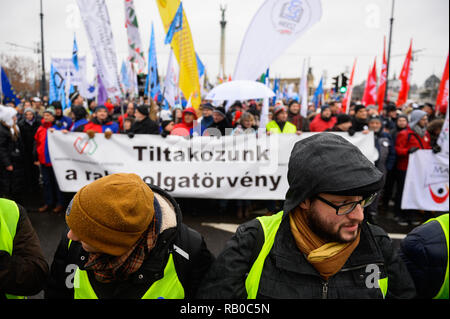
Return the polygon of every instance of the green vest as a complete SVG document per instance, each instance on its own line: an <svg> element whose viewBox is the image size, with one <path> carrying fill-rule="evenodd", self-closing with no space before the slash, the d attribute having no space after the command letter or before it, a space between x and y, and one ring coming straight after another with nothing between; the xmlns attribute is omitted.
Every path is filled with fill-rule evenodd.
<svg viewBox="0 0 450 319"><path fill-rule="evenodd" d="M259 287L259 284L263 269L266 258L273 246L276 234L281 223L283 216L284 212L282 211L277 214L272 216L266 216L257 218L261 224L264 234L265 241L256 260L253 265L248 275L245 283L247 294L247 299L256 299ZM385 278L379 279L379 286L384 298L386 295L388 286L388 282L387 277Z"/></svg>
<svg viewBox="0 0 450 319"><path fill-rule="evenodd" d="M448 213L435 218L431 219L426 222L427 223L433 221L438 221L440 224L443 230L446 239L447 255L447 263L444 281L438 293L433 299L449 299L449 215Z"/></svg>
<svg viewBox="0 0 450 319"><path fill-rule="evenodd" d="M177 275L172 254L170 254L169 258L164 270L163 278L153 283L152 285L142 297L141 299L184 299L184 289ZM89 281L87 272L78 268L75 273L74 282L74 299L98 299ZM69 248L70 246L71 240L69 243Z"/></svg>
<svg viewBox="0 0 450 319"><path fill-rule="evenodd" d="M13 243L16 232L17 226L19 219L19 210L17 204L13 201L2 198L0 198L0 250L5 251L12 255L13 251ZM24 296L17 296L6 294L6 299L24 299Z"/></svg>
<svg viewBox="0 0 450 319"><path fill-rule="evenodd" d="M266 130L271 132L272 133L279 134L283 133L284 134L295 134L297 131L297 127L293 124L287 121L284 126L283 130L282 132L280 128L278 125L275 120L273 120L266 125Z"/></svg>

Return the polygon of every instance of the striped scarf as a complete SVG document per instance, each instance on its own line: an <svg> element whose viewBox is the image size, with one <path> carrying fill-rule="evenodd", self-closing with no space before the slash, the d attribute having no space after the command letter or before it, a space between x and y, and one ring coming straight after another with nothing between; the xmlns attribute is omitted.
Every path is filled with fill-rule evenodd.
<svg viewBox="0 0 450 319"><path fill-rule="evenodd" d="M138 241L132 246L128 252L120 256L115 256L99 253L90 253L87 263L85 265L85 269L93 271L94 274L97 281L104 283L109 283L115 281L122 281L127 280L129 276L138 270L142 265L147 255L156 244L158 232L157 229L157 221L155 216L148 229L143 233Z"/></svg>

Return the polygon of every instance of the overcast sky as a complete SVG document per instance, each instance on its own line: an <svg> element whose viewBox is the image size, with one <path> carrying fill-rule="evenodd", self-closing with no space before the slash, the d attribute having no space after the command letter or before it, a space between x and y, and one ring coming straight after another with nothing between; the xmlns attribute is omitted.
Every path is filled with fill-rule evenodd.
<svg viewBox="0 0 450 319"><path fill-rule="evenodd" d="M345 71L350 71L354 58L358 57L358 65L355 76L357 84L366 79L369 68L376 56L378 71L381 64L384 35L388 37L392 0L322 0L323 14L321 21L295 42L271 67L271 76L292 77L300 77L303 59L308 56L317 82L325 70L330 84L331 78ZM434 74L441 78L449 48L449 0L396 0L390 75L399 74L411 39L413 39L413 49L422 51L417 54L417 60L413 66L414 70L412 82L421 85L429 75ZM220 32L220 4L227 4L226 57L226 72L232 74L244 35L252 18L264 0L184 0L183 4L192 32L196 51L206 66L209 77L216 78L219 68ZM88 63L93 64L84 27L80 19L76 0L43 0L46 67L48 73L51 57L71 57L74 31L76 33L80 55L88 55ZM40 40L39 0L0 0L0 53L34 56L29 50L9 46L6 41L30 47ZM155 0L134 0L143 44L147 53L152 21L155 27L158 64L160 74L165 74L170 49L164 43L165 35ZM124 23L124 0L106 0L109 11L119 63L127 57L127 38ZM94 71L90 65L88 74L92 75Z"/></svg>

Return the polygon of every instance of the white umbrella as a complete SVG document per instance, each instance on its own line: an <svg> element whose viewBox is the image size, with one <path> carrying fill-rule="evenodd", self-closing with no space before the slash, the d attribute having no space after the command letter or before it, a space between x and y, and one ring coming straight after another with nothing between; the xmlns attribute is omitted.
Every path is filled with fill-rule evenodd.
<svg viewBox="0 0 450 319"><path fill-rule="evenodd" d="M260 99L274 97L275 93L266 85L255 81L237 80L233 81L224 83L217 86L209 92L205 99L207 100L218 101L233 100L231 101L239 100Z"/></svg>

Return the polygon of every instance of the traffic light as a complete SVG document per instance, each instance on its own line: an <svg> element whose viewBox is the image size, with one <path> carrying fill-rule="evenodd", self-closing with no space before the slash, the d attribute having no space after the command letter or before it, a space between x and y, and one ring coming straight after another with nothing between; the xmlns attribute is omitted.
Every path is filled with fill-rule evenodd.
<svg viewBox="0 0 450 319"><path fill-rule="evenodd" d="M343 74L342 72L341 77L341 83L340 92L342 93L346 93L348 88L348 77Z"/></svg>
<svg viewBox="0 0 450 319"><path fill-rule="evenodd" d="M335 76L337 77L333 77L333 82L334 92L337 93L339 89L339 76Z"/></svg>

